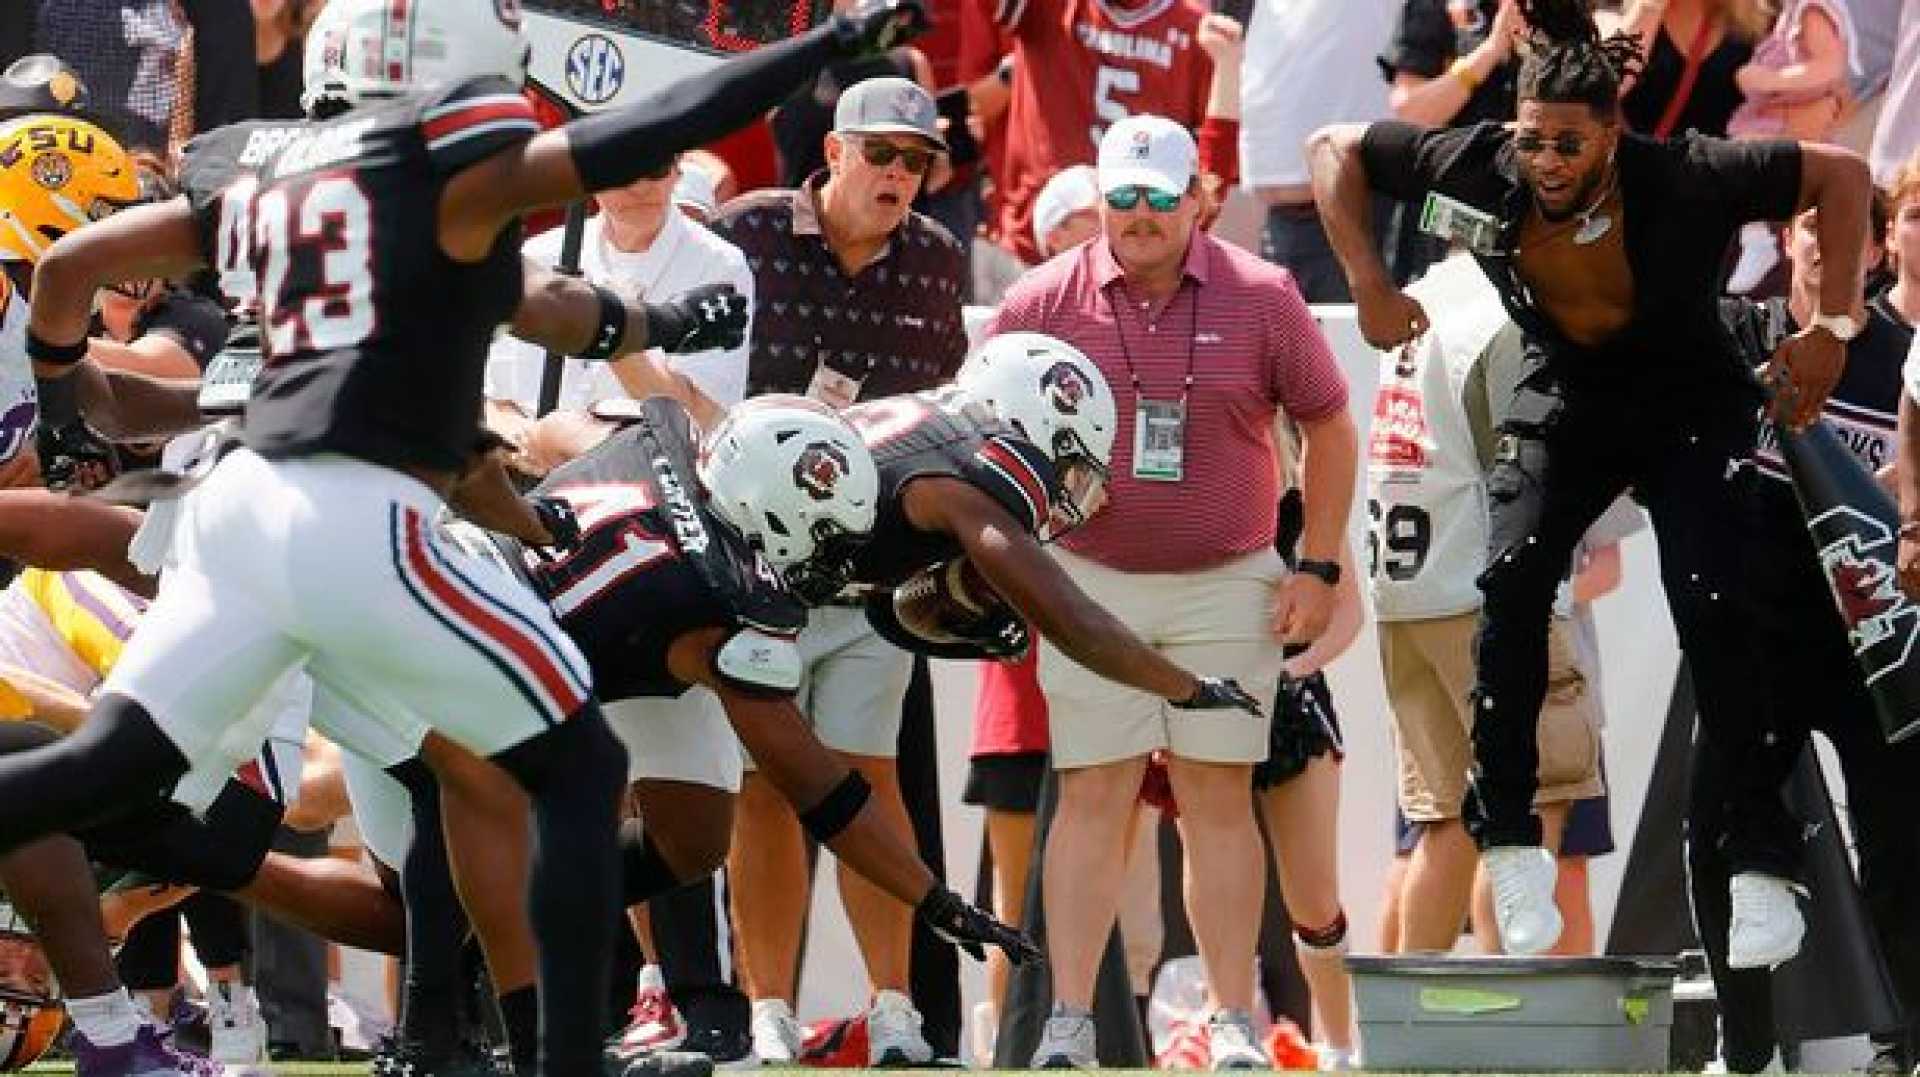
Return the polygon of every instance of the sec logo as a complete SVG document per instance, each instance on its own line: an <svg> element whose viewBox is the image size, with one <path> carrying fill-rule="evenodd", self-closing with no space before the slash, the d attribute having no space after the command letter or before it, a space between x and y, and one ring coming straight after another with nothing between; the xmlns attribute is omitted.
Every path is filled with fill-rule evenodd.
<svg viewBox="0 0 1920 1077"><path fill-rule="evenodd" d="M619 92L624 80L624 58L617 44L601 34L589 34L577 40L569 50L566 65L566 76L569 88L578 99L589 105L600 104L610 100Z"/></svg>

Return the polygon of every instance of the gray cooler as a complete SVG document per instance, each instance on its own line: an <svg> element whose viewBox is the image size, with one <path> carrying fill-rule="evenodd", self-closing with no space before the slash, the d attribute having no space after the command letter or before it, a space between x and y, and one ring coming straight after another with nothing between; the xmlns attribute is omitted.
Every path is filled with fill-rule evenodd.
<svg viewBox="0 0 1920 1077"><path fill-rule="evenodd" d="M1368 1070L1653 1072L1668 1069L1676 962L1670 959L1613 957L1541 958L1424 955L1416 956L1349 956L1346 963L1353 979L1363 1060Z"/></svg>

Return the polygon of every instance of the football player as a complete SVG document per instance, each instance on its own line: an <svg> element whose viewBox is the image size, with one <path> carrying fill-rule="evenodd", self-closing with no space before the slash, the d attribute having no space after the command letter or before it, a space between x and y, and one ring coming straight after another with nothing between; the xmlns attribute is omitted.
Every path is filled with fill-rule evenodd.
<svg viewBox="0 0 1920 1077"><path fill-rule="evenodd" d="M58 434L78 423L77 384L66 376L86 354L85 325L94 289L123 279L181 275L206 263L256 276L267 355L245 415L245 448L227 454L183 505L177 563L79 734L0 762L0 800L21 807L0 820L0 849L167 788L285 670L303 662L314 679L400 732L425 714L452 740L495 761L530 793L537 832L530 906L540 946L541 1070L554 1074L588 1073L598 1066L617 869L612 842L622 754L594 703L585 661L534 595L446 539L432 523L476 439L485 344L523 298L516 223L523 211L625 184L669 157L756 117L833 58L893 44L926 23L917 0L877 0L797 37L718 66L636 105L587 117L543 133L520 91L528 49L513 0L333 0L309 34L305 99L316 121L297 128L238 124L201 140L183 168L188 198L123 213L57 243L37 265L27 347L35 362L45 427ZM547 343L591 359L646 345L697 351L739 334L746 315L737 297L715 289L689 300L630 309L605 291L585 298Z"/></svg>

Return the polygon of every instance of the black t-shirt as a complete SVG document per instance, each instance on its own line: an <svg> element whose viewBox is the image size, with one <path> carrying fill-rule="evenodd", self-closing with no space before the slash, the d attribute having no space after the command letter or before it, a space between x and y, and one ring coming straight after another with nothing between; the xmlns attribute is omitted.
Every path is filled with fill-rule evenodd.
<svg viewBox="0 0 1920 1077"><path fill-rule="evenodd" d="M1716 303L1722 255L1738 229L1749 221L1787 219L1797 207L1800 185L1800 146L1792 141L1731 141L1690 135L1663 142L1628 133L1621 137L1616 158L1625 218L1625 247L1637 299L1633 317L1620 334L1597 348L1584 348L1567 341L1536 305L1512 255L1532 197L1521 179L1509 129L1490 122L1462 128L1431 129L1390 120L1370 124L1362 144L1363 163L1372 186L1395 198L1418 202L1434 191L1493 215L1502 225L1496 254L1475 256L1527 337L1562 357L1567 384L1595 383L1678 384L1745 382Z"/></svg>
<svg viewBox="0 0 1920 1077"><path fill-rule="evenodd" d="M773 635L791 637L805 625L806 612L737 533L711 514L693 476L691 451L672 452L666 462L646 424L625 425L590 452L560 467L536 488L536 493L566 499L583 527L579 547L560 555L528 549L508 538L496 541L548 602L563 627L590 662L599 699L609 702L627 698L677 696L690 687L667 671L667 655L672 644L687 632L706 627L752 627Z"/></svg>
<svg viewBox="0 0 1920 1077"><path fill-rule="evenodd" d="M903 493L915 479L934 476L954 477L982 489L1032 533L1048 519L1056 482L1054 470L1046 455L981 405L965 401L955 390L945 389L892 397L855 405L842 413L861 433L880 473L879 510L872 536L855 557L855 581L891 588L921 569L958 557L963 551L953 536L916 529L906 518Z"/></svg>
<svg viewBox="0 0 1920 1077"><path fill-rule="evenodd" d="M477 434L484 364L494 330L518 309L522 286L519 228L505 228L486 258L471 264L455 263L439 247L439 192L460 169L539 132L538 123L525 99L504 79L489 77L356 109L324 122L235 124L189 144L181 179L203 229L203 249L222 272L251 271L261 293L265 362L245 409L247 445L269 458L339 451L377 464L452 470L463 466Z"/></svg>
<svg viewBox="0 0 1920 1077"><path fill-rule="evenodd" d="M1488 38L1501 0L1479 0L1474 16L1464 25L1456 25L1448 13L1446 0L1405 0L1385 50L1376 59L1389 83L1401 72L1426 79L1441 78L1456 59L1469 55ZM1504 122L1512 119L1516 112L1518 62L1510 57L1473 91L1459 112L1447 122L1456 127L1486 120Z"/></svg>
<svg viewBox="0 0 1920 1077"><path fill-rule="evenodd" d="M303 60L304 42L292 39L275 60L257 65L259 117L263 119L297 119L303 115L300 98L303 87Z"/></svg>
<svg viewBox="0 0 1920 1077"><path fill-rule="evenodd" d="M1744 99L1733 75L1752 58L1752 46L1728 34L1703 61L1691 93L1670 133L1675 136L1689 131L1712 136L1726 136L1729 119ZM1684 54L1663 28L1656 36L1644 69L1629 93L1622 98L1622 111L1630 129L1651 135L1679 88L1686 62Z"/></svg>

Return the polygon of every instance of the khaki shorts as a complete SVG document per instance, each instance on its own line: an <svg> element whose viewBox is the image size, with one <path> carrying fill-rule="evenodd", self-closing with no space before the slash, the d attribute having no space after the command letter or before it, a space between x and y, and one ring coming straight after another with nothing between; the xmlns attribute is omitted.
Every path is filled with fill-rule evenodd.
<svg viewBox="0 0 1920 1077"><path fill-rule="evenodd" d="M1472 612L1444 618L1382 623L1379 627L1379 646L1394 725L1399 774L1398 797L1401 811L1409 821L1426 822L1459 818L1472 759L1469 695L1476 672L1471 648L1479 614ZM1605 787L1599 771L1599 710L1594 694L1597 690L1580 671L1565 621L1555 618L1549 632L1547 693L1538 727L1539 783L1536 804L1558 803L1600 795Z"/></svg>
<svg viewBox="0 0 1920 1077"><path fill-rule="evenodd" d="M1286 571L1278 556L1270 550L1244 556L1217 567L1189 573L1126 573L1054 548L1053 555L1077 585L1171 661L1197 674L1230 677L1262 702L1272 700L1284 656L1269 627L1274 586ZM1049 643L1039 661L1039 682L1048 704L1053 767L1064 770L1120 761L1166 748L1180 758L1203 762L1256 764L1268 757L1270 716L1258 718L1234 710L1182 711L1170 707L1164 699L1106 679L1085 669Z"/></svg>

